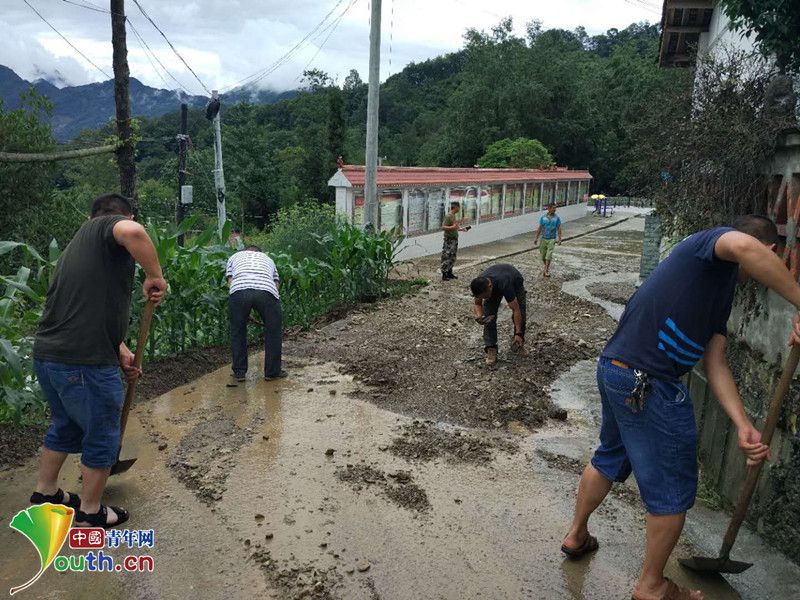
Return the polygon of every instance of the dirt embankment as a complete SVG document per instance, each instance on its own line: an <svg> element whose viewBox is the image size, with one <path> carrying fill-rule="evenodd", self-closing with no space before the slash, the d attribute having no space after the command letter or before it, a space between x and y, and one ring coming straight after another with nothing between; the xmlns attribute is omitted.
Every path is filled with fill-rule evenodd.
<svg viewBox="0 0 800 600"><path fill-rule="evenodd" d="M339 363L363 385L356 396L396 412L465 426L499 428L515 421L530 427L540 426L548 417L565 418L565 414L549 401L547 389L558 375L579 360L596 356L615 326L613 320L595 304L561 293L561 279L536 279L526 282L528 314L526 340L531 355L524 357L511 353L509 349L513 332L510 311L503 307L498 318L500 357L496 367L485 366L481 328L471 317L472 300L467 285L482 269L475 267L461 272L459 281L436 282L415 295L362 308L347 317L324 328L301 335L286 350L291 353Z"/></svg>

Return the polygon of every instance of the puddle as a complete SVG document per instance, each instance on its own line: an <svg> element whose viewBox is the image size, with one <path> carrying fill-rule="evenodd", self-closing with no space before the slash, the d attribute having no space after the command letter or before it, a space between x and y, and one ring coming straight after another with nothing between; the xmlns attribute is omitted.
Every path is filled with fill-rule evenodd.
<svg viewBox="0 0 800 600"><path fill-rule="evenodd" d="M617 283L634 284L638 282L638 273L629 273L610 273L606 274L585 276L573 281L568 281L564 283L562 289L564 292L595 303L604 308L609 315L616 321L620 319L624 309L624 305L612 302L595 296L586 288L591 285L598 283Z"/></svg>
<svg viewBox="0 0 800 600"><path fill-rule="evenodd" d="M581 361L556 381L553 393L569 412L568 422L554 422L532 434L524 426L509 422L508 432L492 431L516 450L498 450L486 430L431 423L444 446L461 433L467 439L443 452L427 452L436 444L400 445L397 454L389 450L405 430L420 438L420 422L353 398L357 386L332 363L312 364L296 357L287 380L268 383L254 377L236 388L226 388L227 366L134 409L122 457L139 457L131 471L110 481L106 499L132 510L131 528L155 529L155 573L134 575L46 574L35 586L35 598L151 599L193 597L201 600L267 598L341 598L351 600L442 598L519 598L560 600L624 598L636 581L644 548L641 507L612 496L591 522L603 549L579 563L565 562L558 548L571 517L578 476L573 470L551 467L538 449L572 458L566 466L584 463L596 437L594 361ZM6 526L10 516L23 507L36 477L34 462L0 475L0 585L10 587L33 574L37 563L30 543ZM709 600L738 599L723 582L693 582L704 589ZM409 483L426 495L424 511L395 501ZM71 458L62 474L65 488L77 489L77 466ZM353 482L336 475L351 470L367 476ZM683 583L691 580L671 564L668 573Z"/></svg>

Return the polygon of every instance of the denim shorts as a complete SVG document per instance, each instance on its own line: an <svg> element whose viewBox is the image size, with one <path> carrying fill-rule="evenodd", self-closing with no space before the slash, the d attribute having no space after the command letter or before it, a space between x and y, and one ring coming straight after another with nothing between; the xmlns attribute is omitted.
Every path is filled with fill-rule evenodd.
<svg viewBox="0 0 800 600"><path fill-rule="evenodd" d="M697 432L692 402L683 383L648 377L650 386L643 409L636 411L625 403L635 385L634 369L613 365L611 359L602 357L598 363L597 380L602 402L602 420L599 445L591 461L594 468L611 481L625 481L633 470L644 503L649 513L655 515L682 514L694 505L697 488Z"/></svg>
<svg viewBox="0 0 800 600"><path fill-rule="evenodd" d="M92 468L106 468L116 463L120 441L120 419L124 396L119 367L74 365L46 361L36 359L35 364L36 376L50 408L52 422L44 438L44 447L57 452L80 453L82 465Z"/></svg>

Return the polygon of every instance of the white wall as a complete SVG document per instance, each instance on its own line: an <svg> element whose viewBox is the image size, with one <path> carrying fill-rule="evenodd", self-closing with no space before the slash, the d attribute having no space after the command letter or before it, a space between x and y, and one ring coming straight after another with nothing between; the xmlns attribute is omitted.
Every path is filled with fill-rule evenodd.
<svg viewBox="0 0 800 600"><path fill-rule="evenodd" d="M459 233L459 247L463 248L487 243L526 233L533 233L538 226L539 217L546 211L538 211L518 216L505 218L476 225L470 231ZM406 260L440 253L442 248L443 233L439 231L432 233L406 238L402 243L397 256L398 260ZM572 221L587 214L587 204L582 202L575 205L562 206L557 209L558 214L564 222Z"/></svg>
<svg viewBox="0 0 800 600"><path fill-rule="evenodd" d="M701 55L710 52L724 51L724 48L733 48L747 52L752 52L755 48L753 35L749 39L741 35L741 31L731 31L729 28L730 21L721 8L714 8L708 32L701 34L698 43L698 54Z"/></svg>

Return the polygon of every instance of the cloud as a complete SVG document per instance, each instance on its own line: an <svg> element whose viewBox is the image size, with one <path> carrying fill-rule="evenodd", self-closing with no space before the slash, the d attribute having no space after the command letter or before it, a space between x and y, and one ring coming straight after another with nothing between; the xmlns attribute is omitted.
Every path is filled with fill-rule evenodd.
<svg viewBox="0 0 800 600"><path fill-rule="evenodd" d="M275 63L334 10L324 26L292 58L258 83L264 87L280 89L295 88L304 67L322 68L341 81L353 67L366 79L368 56L369 0L194 0L178 2L138 0L208 87L223 89ZM460 48L466 28L490 29L502 16L512 16L518 33L523 33L526 21L541 19L545 28L574 28L583 24L590 34L644 20L659 21L660 2L656 0L495 0L489 3L484 0L383 0L382 31L382 77L398 72L410 61L418 62ZM72 84L103 80L104 76L81 58L21 2L5 6L0 28L0 61L24 76L58 71ZM35 7L82 51L107 72L111 73L110 15L65 3L30 0ZM167 69L192 93L204 93L202 88L132 1L125 5L130 20ZM177 87L169 76L160 77L134 34L128 31L129 62L132 76L155 87ZM353 1L352 6L333 29L333 24ZM96 0L91 3L104 8L107 3Z"/></svg>
<svg viewBox="0 0 800 600"><path fill-rule="evenodd" d="M33 33L20 32L6 21L0 19L0 63L12 68L22 78L30 80L59 73L62 84L71 85L81 84L93 80L91 73L74 56L74 51L67 55L57 55L43 45Z"/></svg>

